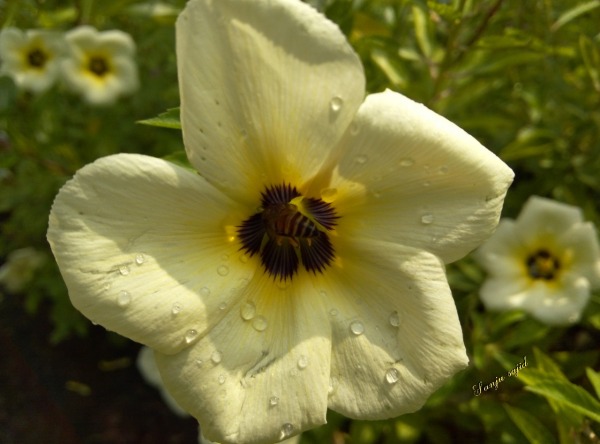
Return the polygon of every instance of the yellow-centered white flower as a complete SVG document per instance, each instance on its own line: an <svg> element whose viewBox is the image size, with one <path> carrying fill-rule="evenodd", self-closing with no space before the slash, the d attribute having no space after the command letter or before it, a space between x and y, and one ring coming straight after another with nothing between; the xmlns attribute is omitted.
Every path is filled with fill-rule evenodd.
<svg viewBox="0 0 600 444"><path fill-rule="evenodd" d="M51 87L56 80L60 72L60 60L65 55L66 46L63 35L55 32L42 30L31 30L23 31L11 27L0 30L0 58L1 66L0 73L12 77L15 83L19 88L36 93L40 93Z"/></svg>
<svg viewBox="0 0 600 444"><path fill-rule="evenodd" d="M132 38L125 32L118 30L113 30L100 32L89 26L80 26L70 31L65 35L70 47L70 57L62 61L62 69L65 82L75 91L82 95L87 102L94 105L106 105L114 103L118 97L134 92L139 86L137 67L134 57L135 53L135 44Z"/></svg>
<svg viewBox="0 0 600 444"><path fill-rule="evenodd" d="M568 324L578 321L590 297L590 290L600 288L600 253L595 229L592 223L584 222L580 208L533 195L525 204L516 220L502 219L494 235L476 252L475 257L489 274L479 293L486 308L493 310L522 309L544 323L552 325Z"/></svg>
<svg viewBox="0 0 600 444"><path fill-rule="evenodd" d="M200 174L152 157L124 154L103 158L81 169L61 190L51 211L48 237L75 306L93 321L154 349L163 381L180 405L198 419L206 438L223 443L265 443L279 441L326 422L327 407L353 418L380 419L416 411L437 388L468 363L459 322L443 265L466 255L493 232L513 171L464 131L424 106L392 91L366 96L362 64L338 28L308 5L296 0L192 0L177 20L177 50L183 136L189 160Z"/></svg>

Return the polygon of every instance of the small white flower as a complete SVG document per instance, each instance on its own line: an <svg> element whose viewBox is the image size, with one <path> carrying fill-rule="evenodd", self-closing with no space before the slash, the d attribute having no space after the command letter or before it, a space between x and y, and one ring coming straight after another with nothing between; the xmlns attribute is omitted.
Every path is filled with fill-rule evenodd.
<svg viewBox="0 0 600 444"><path fill-rule="evenodd" d="M48 238L75 306L95 322L152 347L165 385L181 406L197 418L207 438L222 443L274 443L326 422L328 408L353 418L383 419L418 410L432 393L468 363L460 324L443 265L464 256L490 235L496 225L513 172L467 133L422 105L392 91L365 96L365 78L360 60L338 28L311 7L297 0L191 0L177 20L177 53L183 137L189 160L200 174L162 160L136 154L111 155L81 169L57 196L50 217Z"/></svg>
<svg viewBox="0 0 600 444"><path fill-rule="evenodd" d="M26 285L30 282L33 277L35 272L43 263L45 259L45 255L32 247L26 247L14 251L9 254L5 263L0 268L0 284L4 286L9 292L16 293L24 289Z"/></svg>
<svg viewBox="0 0 600 444"><path fill-rule="evenodd" d="M516 220L502 219L495 234L476 252L475 257L489 274L480 291L481 299L488 309L497 310L522 309L545 324L556 325L577 322L590 296L590 290L600 287L600 254L595 230L592 223L584 222L580 208L533 195L526 203Z"/></svg>
<svg viewBox="0 0 600 444"><path fill-rule="evenodd" d="M63 35L55 32L42 30L30 30L24 31L14 28L5 28L0 33L0 47L1 73L11 76L19 88L36 93L40 93L48 89L56 80L60 72L60 59L64 55L66 47Z"/></svg>
<svg viewBox="0 0 600 444"><path fill-rule="evenodd" d="M133 40L127 33L117 30L100 32L89 26L81 26L67 33L66 38L70 46L71 56L62 63L64 79L71 88L81 94L92 105L104 105L114 103L118 97L135 91L138 87L138 77L137 66L134 59L135 51L135 44Z"/></svg>

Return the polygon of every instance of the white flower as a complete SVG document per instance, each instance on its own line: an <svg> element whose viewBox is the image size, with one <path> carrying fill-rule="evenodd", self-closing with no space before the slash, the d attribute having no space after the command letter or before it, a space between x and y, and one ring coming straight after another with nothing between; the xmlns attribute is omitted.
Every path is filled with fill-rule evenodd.
<svg viewBox="0 0 600 444"><path fill-rule="evenodd" d="M445 275L444 262L461 258L488 237L496 226L512 171L464 131L423 106L391 91L365 97L361 62L337 27L309 6L296 0L191 0L177 21L177 53L184 143L191 162L201 175L162 160L125 153L101 159L81 169L57 196L50 217L48 237L75 306L95 322L153 348L164 383L180 405L197 418L206 437L214 441L256 443L278 441L326 422L327 407L350 417L369 419L387 418L418 410L432 393L468 363L456 310Z"/></svg>
<svg viewBox="0 0 600 444"><path fill-rule="evenodd" d="M67 33L66 38L70 45L71 56L62 63L63 73L66 83L74 90L81 94L90 104L103 105L114 103L118 97L135 91L138 87L138 79L137 66L134 59L135 49L135 44L133 40L127 33L117 30L106 31L100 32L89 26L80 26Z"/></svg>
<svg viewBox="0 0 600 444"><path fill-rule="evenodd" d="M60 72L60 59L64 54L66 47L63 35L55 32L40 30L28 30L24 32L15 28L5 28L0 31L0 47L1 73L11 76L19 88L36 93L40 93L48 89L55 81Z"/></svg>
<svg viewBox="0 0 600 444"><path fill-rule="evenodd" d="M153 350L148 347L141 347L136 362L137 367L140 373L148 384L157 389L160 393L163 400L170 410L178 416L183 417L189 416L187 412L180 407L176 401L165 388L155 361Z"/></svg>
<svg viewBox="0 0 600 444"><path fill-rule="evenodd" d="M44 254L32 247L25 247L11 252L8 256L5 263L0 268L0 284L6 287L6 289L13 293L23 290L33 277L36 270L42 265L46 258Z"/></svg>
<svg viewBox="0 0 600 444"><path fill-rule="evenodd" d="M495 234L477 251L475 257L489 274L480 291L481 299L488 309L497 310L522 309L545 324L564 324L578 321L590 295L590 289L600 288L600 256L597 238L593 224L584 221L579 208L540 197L533 196L526 203L516 220L502 219Z"/></svg>

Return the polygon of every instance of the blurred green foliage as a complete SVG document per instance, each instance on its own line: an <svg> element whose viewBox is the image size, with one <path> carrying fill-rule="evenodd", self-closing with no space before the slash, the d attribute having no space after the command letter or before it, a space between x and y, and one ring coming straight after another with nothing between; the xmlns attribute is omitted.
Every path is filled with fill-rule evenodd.
<svg viewBox="0 0 600 444"><path fill-rule="evenodd" d="M543 0L311 0L312 4L340 26L364 62L369 93L391 88L429 106L471 133L513 168L517 176L505 202L505 215L514 218L529 195L547 196L582 208L588 220L600 224L600 1ZM11 251L31 245L51 257L45 238L47 216L56 191L80 167L100 157L119 152L137 152L181 161L182 145L180 131L137 124L177 127L177 110L164 111L179 106L174 47L174 20L184 1L150 2L111 0L48 1L15 0L0 2L1 26L66 30L85 23L101 29L120 29L131 34L137 44L141 90L111 107L93 108L58 85L39 97L18 91L9 78L0 77L0 258L5 259ZM360 444L482 442L491 443L600 443L600 297L595 293L579 325L552 329L519 312L485 313L476 295L485 275L469 257L448 267L448 275L455 296L472 365L434 395L421 411L388 421L352 421L330 412L329 425L303 434L302 443L345 442ZM75 334L85 337L88 323L71 306L56 265L48 259L23 292L23 308L31 313L47 312L55 327L51 343ZM504 377L497 387L475 394L478 383L486 385ZM507 374L525 361L526 365L514 377Z"/></svg>

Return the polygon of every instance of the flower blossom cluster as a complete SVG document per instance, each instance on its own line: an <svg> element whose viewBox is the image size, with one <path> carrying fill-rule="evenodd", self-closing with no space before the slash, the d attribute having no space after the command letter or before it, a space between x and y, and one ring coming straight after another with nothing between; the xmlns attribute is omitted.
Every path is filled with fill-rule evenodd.
<svg viewBox="0 0 600 444"><path fill-rule="evenodd" d="M65 33L45 30L21 30L9 27L0 31L0 73L12 77L18 88L37 94L46 91L59 80L73 91L81 95L85 101L93 105L106 105L114 103L118 97L135 91L139 85L137 67L134 58L136 48L133 39L126 33L119 30L99 31L89 26L80 26Z"/></svg>

